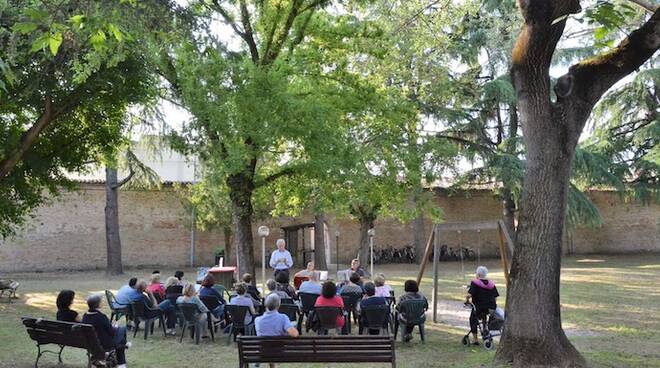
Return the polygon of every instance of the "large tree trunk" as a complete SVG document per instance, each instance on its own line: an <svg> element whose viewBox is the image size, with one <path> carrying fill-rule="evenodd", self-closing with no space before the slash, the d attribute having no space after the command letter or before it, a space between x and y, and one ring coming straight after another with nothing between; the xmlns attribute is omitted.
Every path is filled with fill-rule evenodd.
<svg viewBox="0 0 660 368"><path fill-rule="evenodd" d="M106 168L106 195L105 218L106 234L107 260L106 273L109 275L119 275L123 273L121 250L121 245L119 229L118 206L118 188L117 169L113 168Z"/></svg>
<svg viewBox="0 0 660 368"><path fill-rule="evenodd" d="M502 207L502 211L504 222L510 235L515 240L515 230L516 232L515 223L515 217L516 205L512 194L510 189L505 186L501 190Z"/></svg>
<svg viewBox="0 0 660 368"><path fill-rule="evenodd" d="M234 241L236 249L236 262L238 269L238 274L250 273L254 276L255 272L252 224L253 209L251 200L254 186L251 177L243 174L235 174L228 177L227 181L232 208L232 219L234 227Z"/></svg>
<svg viewBox="0 0 660 368"><path fill-rule="evenodd" d="M501 194L503 209L503 214L504 222L510 235L515 241L515 234L516 230L515 225L515 219L516 205L511 188L516 184L510 180L514 177L514 173L504 174L502 194ZM509 125L507 133L507 140L505 146L505 152L510 155L517 156L517 147L516 142L518 135L519 122L518 115L518 110L516 104L514 103L509 105Z"/></svg>
<svg viewBox="0 0 660 368"><path fill-rule="evenodd" d="M232 249L234 245L232 241L232 231L230 226L224 226L223 229L224 242L225 246L224 265L228 266L236 264L232 262L232 257L233 253Z"/></svg>
<svg viewBox="0 0 660 368"><path fill-rule="evenodd" d="M373 228L376 217L375 215L366 214L362 214L359 218L360 227L359 250L359 257L361 264L363 268L367 269L370 263L370 241L368 233L369 229Z"/></svg>
<svg viewBox="0 0 660 368"><path fill-rule="evenodd" d="M427 240L425 230L424 215L422 211L420 211L413 221L414 244L415 252L415 261L420 264L423 259Z"/></svg>
<svg viewBox="0 0 660 368"><path fill-rule="evenodd" d="M325 239L325 214L321 213L315 216L315 222L314 243L315 247L314 256L314 261L316 269L323 270L327 270ZM304 268L307 265L303 265Z"/></svg>

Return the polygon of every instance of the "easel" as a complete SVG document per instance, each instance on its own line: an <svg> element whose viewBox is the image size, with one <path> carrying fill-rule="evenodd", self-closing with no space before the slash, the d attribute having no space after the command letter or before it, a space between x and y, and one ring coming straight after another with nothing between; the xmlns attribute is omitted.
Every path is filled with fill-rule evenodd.
<svg viewBox="0 0 660 368"><path fill-rule="evenodd" d="M458 231L479 231L479 237L482 230L497 230L498 232L500 255L501 262L507 286L509 285L509 263L507 257L507 247L512 255L514 248L513 242L504 224L500 219L496 221L461 223L453 223L435 224L427 242L424 254L418 275L417 280L418 285L420 285L430 253L433 249L433 321L437 323L437 306L438 284L439 241L441 232ZM462 252L462 248L458 251Z"/></svg>

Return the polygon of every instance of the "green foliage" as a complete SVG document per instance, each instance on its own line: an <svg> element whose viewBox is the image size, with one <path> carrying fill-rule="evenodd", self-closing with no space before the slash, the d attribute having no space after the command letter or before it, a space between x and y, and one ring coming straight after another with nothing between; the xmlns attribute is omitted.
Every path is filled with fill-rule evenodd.
<svg viewBox="0 0 660 368"><path fill-rule="evenodd" d="M129 104L147 101L153 97L153 88L156 81L147 69L147 61L140 51L139 43L132 42L128 32L139 29L138 12L142 10L119 2L69 1L51 2L33 0L17 2L0 1L0 44L5 45L0 52L0 72L0 164L18 153L28 129L45 113L47 104L52 101L52 115L50 124L20 158L18 162L0 182L0 236L8 236L23 222L32 209L44 202L47 196L56 195L61 188L71 188L72 184L66 178L65 173L85 170L86 165L106 155L118 146L126 126L125 112ZM91 44L91 35L110 27L123 37L121 41L115 38Z"/></svg>

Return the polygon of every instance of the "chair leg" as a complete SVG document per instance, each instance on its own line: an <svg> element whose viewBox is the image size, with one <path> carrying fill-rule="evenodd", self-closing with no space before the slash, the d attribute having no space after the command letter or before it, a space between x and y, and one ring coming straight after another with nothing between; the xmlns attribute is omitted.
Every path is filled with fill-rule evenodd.
<svg viewBox="0 0 660 368"><path fill-rule="evenodd" d="M227 337L227 341L226 344L229 345L232 337L234 333L234 329L233 322L230 326L229 332Z"/></svg>
<svg viewBox="0 0 660 368"><path fill-rule="evenodd" d="M214 332L215 326L210 313L208 314L207 315L207 325L211 335L211 339L213 343L214 341Z"/></svg>
<svg viewBox="0 0 660 368"><path fill-rule="evenodd" d="M137 334L137 332L139 328L140 321L138 320L134 320L134 325L133 327L134 331L134 335L133 337L135 338Z"/></svg>
<svg viewBox="0 0 660 368"><path fill-rule="evenodd" d="M418 325L420 333L422 343L425 343L425 338L424 323L422 323Z"/></svg>
<svg viewBox="0 0 660 368"><path fill-rule="evenodd" d="M179 341L181 343L184 336L186 332L187 324L184 322L182 329L181 334Z"/></svg>
<svg viewBox="0 0 660 368"><path fill-rule="evenodd" d="M164 336L167 336L166 326L165 321L163 316L161 315L159 318L159 322L162 328Z"/></svg>
<svg viewBox="0 0 660 368"><path fill-rule="evenodd" d="M144 340L146 340L148 336L151 326L151 325L153 322L153 320L147 320L149 319L145 320L144 331Z"/></svg>
<svg viewBox="0 0 660 368"><path fill-rule="evenodd" d="M400 323L401 329L402 327L401 340L402 342L406 342L405 338L406 334L406 324L402 323Z"/></svg>
<svg viewBox="0 0 660 368"><path fill-rule="evenodd" d="M199 345L202 332L198 327L199 327L197 323L195 323L192 328L193 333L196 345Z"/></svg>
<svg viewBox="0 0 660 368"><path fill-rule="evenodd" d="M396 339L399 327L399 321L397 320L395 320L393 329L394 339L395 341Z"/></svg>

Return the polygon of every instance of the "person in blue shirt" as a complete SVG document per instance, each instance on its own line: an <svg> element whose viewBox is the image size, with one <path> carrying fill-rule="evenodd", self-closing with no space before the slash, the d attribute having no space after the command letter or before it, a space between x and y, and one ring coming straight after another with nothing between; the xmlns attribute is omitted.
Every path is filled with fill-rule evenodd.
<svg viewBox="0 0 660 368"><path fill-rule="evenodd" d="M306 293L316 294L320 295L321 293L322 287L318 280L319 275L315 272L309 273L309 280L303 282L300 286L298 291Z"/></svg>
<svg viewBox="0 0 660 368"><path fill-rule="evenodd" d="M284 248L286 244L284 239L278 239L276 242L277 249L272 252L269 264L275 271L274 273L274 277L277 281L277 275L280 273L286 273L287 279L289 278L289 270L293 265L293 261L291 255L289 251Z"/></svg>
<svg viewBox="0 0 660 368"><path fill-rule="evenodd" d="M130 302L129 295L135 291L135 286L138 280L134 277L129 280L128 285L123 285L117 292L115 296L116 303L113 303L113 307L117 308L121 308L127 306Z"/></svg>
<svg viewBox="0 0 660 368"><path fill-rule="evenodd" d="M281 301L279 295L272 293L266 297L265 304L266 312L261 316L256 318L255 322L256 332L257 336L289 336L294 338L299 336L299 332L292 324L287 316L278 312ZM273 368L276 366L271 363L269 367Z"/></svg>
<svg viewBox="0 0 660 368"><path fill-rule="evenodd" d="M365 307L377 305L387 305L387 302L384 297L375 296L376 290L376 285L372 282L368 282L364 284L365 297L361 300L360 305L360 310L363 310ZM360 325L363 326L367 324L366 316L362 312L360 315ZM378 330L369 330L369 334L378 334ZM389 313L388 315L388 321L389 319ZM360 327L360 331L363 329Z"/></svg>
<svg viewBox="0 0 660 368"><path fill-rule="evenodd" d="M244 324L247 326L252 322L252 316L256 314L254 303L253 299L247 294L247 286L243 283L237 283L235 287L236 296L230 298L229 305L247 306L251 312L245 314Z"/></svg>

